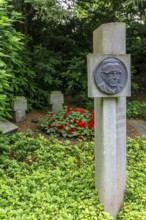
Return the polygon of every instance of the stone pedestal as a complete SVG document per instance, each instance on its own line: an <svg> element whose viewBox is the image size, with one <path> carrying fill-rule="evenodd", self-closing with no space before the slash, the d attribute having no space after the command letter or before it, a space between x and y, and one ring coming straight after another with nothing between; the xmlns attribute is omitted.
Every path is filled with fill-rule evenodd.
<svg viewBox="0 0 146 220"><path fill-rule="evenodd" d="M63 110L64 97L62 93L60 92L62 91L52 91L49 95L48 101L51 106L52 104L52 112L57 113L58 113L58 112Z"/></svg>
<svg viewBox="0 0 146 220"><path fill-rule="evenodd" d="M130 55L125 55L126 51L125 42L125 23L110 23L102 25L93 32L93 50L94 54L88 56L88 97L94 97L95 125L95 185L99 195L99 200L104 206L104 210L110 213L110 214L115 220L117 217L117 215L123 203L125 190L126 180L126 96L130 96ZM120 61L126 70L127 78L123 87L120 91L113 93L98 87L95 76L95 71L97 71L98 66L100 66L102 61L109 58L109 60L117 59L117 63ZM104 72L110 73L113 69L108 63ZM112 65L116 68L116 63ZM119 74L123 74L122 70ZM108 72L108 67L110 69ZM102 74L102 70L100 67Z"/></svg>
<svg viewBox="0 0 146 220"><path fill-rule="evenodd" d="M14 113L14 120L15 122L19 122L24 120L26 119L27 103L27 99L23 96L16 96L16 100L13 102L12 106Z"/></svg>

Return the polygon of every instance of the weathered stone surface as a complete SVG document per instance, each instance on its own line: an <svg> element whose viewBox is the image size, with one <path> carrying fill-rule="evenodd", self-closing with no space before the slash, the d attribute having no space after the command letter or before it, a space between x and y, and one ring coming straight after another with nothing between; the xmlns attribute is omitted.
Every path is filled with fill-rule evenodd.
<svg viewBox="0 0 146 220"><path fill-rule="evenodd" d="M0 122L0 131L4 134L9 135L17 131L18 129L18 127L14 124L5 119L1 121Z"/></svg>
<svg viewBox="0 0 146 220"><path fill-rule="evenodd" d="M95 53L108 54L126 54L126 46L125 41L126 43L125 27L126 29L125 23L115 23L117 22L113 23L104 24L97 28L93 33L93 45L94 51Z"/></svg>
<svg viewBox="0 0 146 220"><path fill-rule="evenodd" d="M64 97L62 93L60 92L62 91L52 91L49 96L48 101L50 105L51 103L52 107L52 111L55 113L56 113L62 110L63 109Z"/></svg>
<svg viewBox="0 0 146 220"><path fill-rule="evenodd" d="M56 104L60 103L63 104L64 102L64 97L62 93L60 92L62 91L52 91L49 96L49 104Z"/></svg>
<svg viewBox="0 0 146 220"><path fill-rule="evenodd" d="M125 54L126 50L125 45L125 23L111 23L102 25L94 31L93 36L93 50L94 54L88 56L88 86L89 96L94 98L95 124L95 185L99 195L99 200L104 206L104 210L110 213L111 217L112 215L115 220L119 211L123 203L126 181L126 100L125 96L130 96L130 56ZM94 81L93 74L94 70L98 64L103 59L108 57L114 57L120 59L125 65L128 71L128 86L120 92L112 95L103 93L99 90L97 93L97 88Z"/></svg>
<svg viewBox="0 0 146 220"><path fill-rule="evenodd" d="M20 110L15 111L14 116L15 123L16 122L20 122L25 120L26 118L26 114L25 110L22 109Z"/></svg>
<svg viewBox="0 0 146 220"><path fill-rule="evenodd" d="M16 96L16 100L13 102L12 107L14 111L14 120L15 122L19 122L24 120L26 119L27 103L27 99L23 96Z"/></svg>
<svg viewBox="0 0 146 220"><path fill-rule="evenodd" d="M14 111L21 110L26 111L27 109L27 99L23 96L16 96L16 100L13 102L12 106Z"/></svg>

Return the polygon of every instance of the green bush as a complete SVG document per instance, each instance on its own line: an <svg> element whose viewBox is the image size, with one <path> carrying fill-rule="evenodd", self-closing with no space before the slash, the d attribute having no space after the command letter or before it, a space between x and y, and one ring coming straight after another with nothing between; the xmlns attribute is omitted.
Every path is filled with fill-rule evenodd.
<svg viewBox="0 0 146 220"><path fill-rule="evenodd" d="M128 102L127 105L127 114L128 118L142 118L146 119L146 102L134 101L130 102Z"/></svg>
<svg viewBox="0 0 146 220"><path fill-rule="evenodd" d="M8 52L8 48L12 48L13 47L11 42L18 36L14 35L13 30L11 27L11 22L12 22L9 18L7 12L7 6L5 3L5 1L1 1L0 4L0 119L6 116L9 116L10 107L9 104L9 93L12 89L10 83L11 80L12 82L13 76L11 72L11 69L9 65L9 61L11 58Z"/></svg>
<svg viewBox="0 0 146 220"><path fill-rule="evenodd" d="M121 220L136 220L134 219L141 220L145 220L146 218L146 166L146 137L140 137L136 139L134 139L128 138L127 147L127 153L128 151L127 158L127 185L125 199L123 209L120 213L118 219Z"/></svg>
<svg viewBox="0 0 146 220"><path fill-rule="evenodd" d="M75 220L108 220L112 219L108 214L103 211L103 207L99 203L98 198L94 186L94 142L78 142L73 144L69 141L61 142L53 138L49 140L42 136L34 137L33 139L31 132L26 134L18 133L9 138L4 137L0 138L0 142L5 144L5 150L1 150L0 159L0 195L1 199L0 214L0 220L10 220L15 219L20 220L24 219L31 220L47 220L45 219L68 220L70 219ZM146 174L145 169L146 171L146 140L144 136L143 138L131 139L129 137L127 144L127 185L124 205L118 217L118 220L130 220L134 219L141 220L146 220L146 190L145 186Z"/></svg>
<svg viewBox="0 0 146 220"><path fill-rule="evenodd" d="M32 91L34 92L35 88L33 79L36 74L31 70L29 65L30 61L28 52L26 52L24 35L16 30L14 27L16 23L19 23L22 19L21 14L13 10L13 8L9 3L9 1L4 0L0 2L0 59L1 57L0 66L0 119L4 117L10 117L11 106L10 103L13 99L15 95L22 95L31 96Z"/></svg>
<svg viewBox="0 0 146 220"><path fill-rule="evenodd" d="M61 77L63 81L66 86L65 87L65 93L70 94L78 95L77 94L81 97L81 95L86 93L87 95L87 66L86 59L87 53L81 53L77 55L70 58L70 59L66 57L66 64L65 62L66 69L61 73Z"/></svg>

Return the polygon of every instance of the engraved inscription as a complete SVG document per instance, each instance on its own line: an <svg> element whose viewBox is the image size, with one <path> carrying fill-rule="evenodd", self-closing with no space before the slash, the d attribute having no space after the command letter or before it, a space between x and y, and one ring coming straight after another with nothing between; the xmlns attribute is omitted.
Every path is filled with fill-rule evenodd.
<svg viewBox="0 0 146 220"><path fill-rule="evenodd" d="M121 136L123 132L124 133L125 132L126 120L126 115L124 109L125 108L120 107L118 108L117 109L117 114L116 119L117 123L116 121L117 135L120 136Z"/></svg>
<svg viewBox="0 0 146 220"><path fill-rule="evenodd" d="M95 83L98 89L103 92L109 94L115 94L121 91L125 86L127 82L128 76L127 68L123 62L116 58L107 58L105 59L99 63L94 72L94 77Z"/></svg>

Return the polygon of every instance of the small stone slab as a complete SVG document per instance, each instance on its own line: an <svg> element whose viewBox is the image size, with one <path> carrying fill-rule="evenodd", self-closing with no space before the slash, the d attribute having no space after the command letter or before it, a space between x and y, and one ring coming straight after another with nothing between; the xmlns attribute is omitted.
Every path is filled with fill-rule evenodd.
<svg viewBox="0 0 146 220"><path fill-rule="evenodd" d="M27 99L23 96L16 96L16 100L12 103L12 107L14 112L14 122L17 122L24 121L26 117L27 105Z"/></svg>
<svg viewBox="0 0 146 220"><path fill-rule="evenodd" d="M137 119L139 120L129 119L128 122L131 126L133 126L136 131L141 135L144 136L146 136L146 121L141 120Z"/></svg>
<svg viewBox="0 0 146 220"><path fill-rule="evenodd" d="M17 126L9 121L5 119L1 121L0 122L0 130L3 134L8 135L10 135L18 130L18 126Z"/></svg>
<svg viewBox="0 0 146 220"><path fill-rule="evenodd" d="M53 91L49 94L48 101L51 106L52 104L52 111L55 113L57 113L63 109L63 105L62 105L64 102L64 97L62 93L60 92L62 91Z"/></svg>

